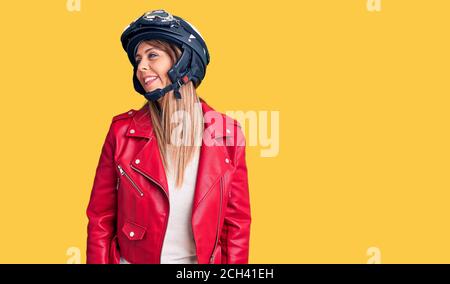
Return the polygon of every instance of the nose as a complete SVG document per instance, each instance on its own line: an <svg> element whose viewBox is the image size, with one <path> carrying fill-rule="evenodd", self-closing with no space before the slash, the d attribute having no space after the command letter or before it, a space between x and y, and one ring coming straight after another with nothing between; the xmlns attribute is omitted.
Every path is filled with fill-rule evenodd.
<svg viewBox="0 0 450 284"><path fill-rule="evenodd" d="M143 60L139 63L138 68L141 71L146 71L150 69L148 62L147 62Z"/></svg>
<svg viewBox="0 0 450 284"><path fill-rule="evenodd" d="M139 70L142 71L147 71L149 69L147 65L146 67L146 65L141 63L139 67Z"/></svg>

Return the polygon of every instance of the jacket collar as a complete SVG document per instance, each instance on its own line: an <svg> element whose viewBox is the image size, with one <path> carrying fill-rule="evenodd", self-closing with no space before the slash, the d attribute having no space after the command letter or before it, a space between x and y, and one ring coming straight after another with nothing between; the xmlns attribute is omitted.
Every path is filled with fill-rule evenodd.
<svg viewBox="0 0 450 284"><path fill-rule="evenodd" d="M204 132L200 152L197 176L194 197L193 210L197 207L200 202L219 180L227 170L232 170L234 167L226 149L224 143L218 143L212 146L210 141L223 142L222 137L228 137L232 136L232 131L223 132L222 126L230 123L229 118L213 110L201 97L200 100L204 118L206 113L213 114L213 117L218 117L222 118L224 124L214 123L209 119L204 119ZM156 138L149 115L148 105L144 105L141 109L136 112L127 130L126 135L128 137L144 138L149 139L145 145L140 149L131 162L132 166L136 171L150 179L161 187L168 198L169 195L168 184ZM217 128L221 128L218 132ZM136 163L137 159L140 162Z"/></svg>

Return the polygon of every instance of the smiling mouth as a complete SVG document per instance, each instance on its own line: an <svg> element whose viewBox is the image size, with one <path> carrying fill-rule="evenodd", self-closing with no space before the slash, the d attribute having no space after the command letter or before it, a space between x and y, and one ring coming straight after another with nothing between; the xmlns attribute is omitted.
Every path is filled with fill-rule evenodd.
<svg viewBox="0 0 450 284"><path fill-rule="evenodd" d="M153 77L153 76L151 77L146 77L144 80L144 84L145 86L149 86L159 78L157 77Z"/></svg>

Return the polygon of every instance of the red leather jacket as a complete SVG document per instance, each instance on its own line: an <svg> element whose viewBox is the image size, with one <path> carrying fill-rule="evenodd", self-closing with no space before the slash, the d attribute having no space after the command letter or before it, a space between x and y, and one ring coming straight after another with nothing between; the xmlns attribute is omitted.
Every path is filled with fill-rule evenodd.
<svg viewBox="0 0 450 284"><path fill-rule="evenodd" d="M160 263L161 251L170 210L168 185L155 135L153 131L148 107L142 107L113 117L100 155L89 203L86 212L88 218L87 263L105 263L118 264L121 256L132 263ZM195 243L198 263L248 263L249 241L251 219L245 151L245 139L238 122L223 114L216 112L201 99L202 110L204 115L204 132L200 156L191 221Z"/></svg>

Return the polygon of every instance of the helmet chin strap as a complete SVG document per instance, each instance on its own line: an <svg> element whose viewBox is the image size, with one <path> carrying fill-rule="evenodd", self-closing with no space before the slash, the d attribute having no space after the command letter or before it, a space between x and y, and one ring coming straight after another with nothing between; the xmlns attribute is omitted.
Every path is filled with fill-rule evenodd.
<svg viewBox="0 0 450 284"><path fill-rule="evenodd" d="M177 80L177 81L173 83L168 85L162 89L159 88L150 92L145 92L144 97L148 100L152 101L156 101L172 90L174 90L174 94L176 99L181 99L181 95L179 91L179 88L183 85L189 81L188 73L188 75L183 76L182 80Z"/></svg>

